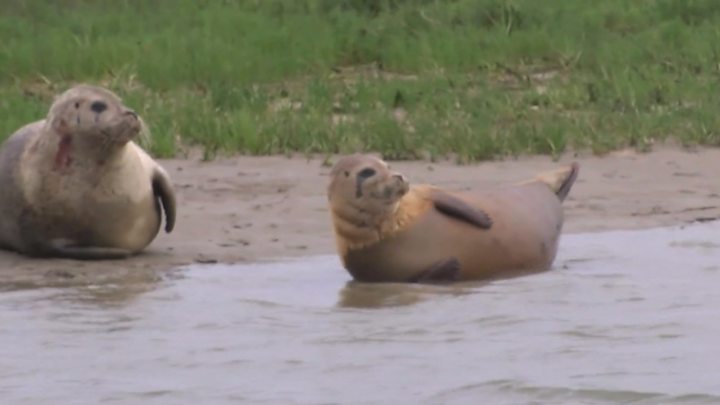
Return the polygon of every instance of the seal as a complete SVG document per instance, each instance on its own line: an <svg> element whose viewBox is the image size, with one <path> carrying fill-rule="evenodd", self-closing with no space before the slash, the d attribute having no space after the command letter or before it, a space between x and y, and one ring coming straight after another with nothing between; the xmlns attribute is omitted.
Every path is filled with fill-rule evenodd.
<svg viewBox="0 0 720 405"><path fill-rule="evenodd" d="M338 253L345 268L355 280L369 282L439 282L465 280L486 280L543 271L550 268L555 258L563 223L562 203L570 191L579 171L579 165L574 163L523 182L484 190L455 192L424 184L411 186L402 174L392 171L384 161L369 155L356 154L343 157L332 167L327 193Z"/></svg>
<svg viewBox="0 0 720 405"><path fill-rule="evenodd" d="M111 259L124 258L142 251L158 234L164 209L166 232L171 232L175 224L176 202L174 191L168 173L132 140L145 132L145 125L137 113L125 106L117 95L102 87L80 84L69 89L56 98L45 119L28 124L11 135L0 147L0 248L35 257L59 257L79 259Z"/></svg>

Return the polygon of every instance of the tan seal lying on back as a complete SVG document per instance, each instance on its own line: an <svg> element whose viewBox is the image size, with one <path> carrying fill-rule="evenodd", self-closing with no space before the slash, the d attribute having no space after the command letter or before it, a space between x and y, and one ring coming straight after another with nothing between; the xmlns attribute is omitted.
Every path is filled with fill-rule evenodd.
<svg viewBox="0 0 720 405"><path fill-rule="evenodd" d="M355 280L373 282L444 281L490 279L549 269L554 260L563 223L562 202L572 187L579 169L576 163L526 182L494 189L468 192L451 192L428 185L410 185L403 175L390 170L384 161L368 155L350 155L339 160L332 169L328 195L338 252L345 267Z"/></svg>
<svg viewBox="0 0 720 405"><path fill-rule="evenodd" d="M0 247L31 256L64 257L82 259L101 259L122 258L141 251L157 236L161 223L161 204L166 216L165 231L170 232L174 226L176 209L174 192L167 172L133 141L144 127L140 118L113 93L101 87L78 85L66 91L52 104L46 119L26 125L13 134L0 148Z"/></svg>

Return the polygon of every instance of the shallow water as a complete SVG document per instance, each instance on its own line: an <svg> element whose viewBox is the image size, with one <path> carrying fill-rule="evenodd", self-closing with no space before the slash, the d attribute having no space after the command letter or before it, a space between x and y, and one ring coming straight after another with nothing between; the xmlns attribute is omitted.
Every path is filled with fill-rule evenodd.
<svg viewBox="0 0 720 405"><path fill-rule="evenodd" d="M57 289L29 289L0 293L0 399L2 404L230 404L243 403L312 404L328 403L528 404L720 404L720 222L679 228L564 236L554 271L486 284L471 283L453 286L354 285L333 256L244 266L209 266L184 269L156 283Z"/></svg>

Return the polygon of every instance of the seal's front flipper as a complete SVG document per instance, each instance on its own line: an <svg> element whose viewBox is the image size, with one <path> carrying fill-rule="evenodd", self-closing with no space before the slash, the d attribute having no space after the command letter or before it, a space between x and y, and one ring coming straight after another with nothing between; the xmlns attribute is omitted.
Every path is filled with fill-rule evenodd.
<svg viewBox="0 0 720 405"><path fill-rule="evenodd" d="M407 281L413 283L451 282L459 280L460 271L460 262L455 258L450 258L438 262L434 264L427 269L412 277Z"/></svg>
<svg viewBox="0 0 720 405"><path fill-rule="evenodd" d="M132 255L132 252L126 249L106 247L86 246L69 246L58 243L54 243L52 248L54 255L66 258L81 260L102 260L123 259Z"/></svg>
<svg viewBox="0 0 720 405"><path fill-rule="evenodd" d="M489 229L492 225L492 221L488 214L481 210L472 206L459 198L443 192L437 191L432 194L431 199L434 205L435 209L444 214L459 220L466 222L482 229Z"/></svg>
<svg viewBox="0 0 720 405"><path fill-rule="evenodd" d="M166 217L165 232L170 233L173 229L175 224L176 212L176 200L174 191L169 177L165 171L160 168L156 168L153 173L152 182L153 190L155 195L161 202Z"/></svg>

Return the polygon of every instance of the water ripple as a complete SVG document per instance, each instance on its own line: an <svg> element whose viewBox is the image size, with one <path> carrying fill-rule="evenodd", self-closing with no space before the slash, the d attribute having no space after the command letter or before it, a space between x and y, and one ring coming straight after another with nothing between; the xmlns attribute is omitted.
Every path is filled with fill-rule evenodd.
<svg viewBox="0 0 720 405"><path fill-rule="evenodd" d="M720 374L718 370L720 323L714 321L720 306L717 238L720 223L677 228L564 236L554 271L509 280L442 286L352 283L335 256L237 266L216 265L183 269L175 277L158 281L87 287L25 289L0 293L0 395L5 403L55 404L60 403L164 404L169 403L337 404L394 403L593 404L720 404Z"/></svg>

